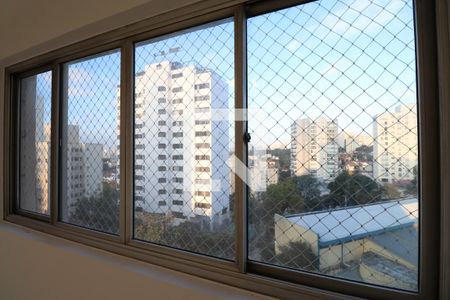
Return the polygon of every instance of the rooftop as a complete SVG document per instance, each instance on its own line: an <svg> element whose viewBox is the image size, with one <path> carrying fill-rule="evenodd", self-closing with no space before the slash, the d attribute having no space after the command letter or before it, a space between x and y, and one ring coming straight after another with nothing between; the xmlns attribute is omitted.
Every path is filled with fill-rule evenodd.
<svg viewBox="0 0 450 300"><path fill-rule="evenodd" d="M374 204L350 207L339 209L286 216L286 219L295 224L312 231L319 236L319 246L323 247L375 235L389 231L396 230L414 225L418 219L418 202L415 197L410 199L405 199L381 202Z"/></svg>

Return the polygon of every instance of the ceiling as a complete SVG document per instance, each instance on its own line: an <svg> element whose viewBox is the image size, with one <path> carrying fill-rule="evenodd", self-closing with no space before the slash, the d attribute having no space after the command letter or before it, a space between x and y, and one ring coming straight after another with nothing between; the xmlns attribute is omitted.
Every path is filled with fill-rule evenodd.
<svg viewBox="0 0 450 300"><path fill-rule="evenodd" d="M54 43L50 46L38 48L38 46L65 35L70 32L75 32L80 29L88 27L79 38L84 39L90 35L94 35L162 12L197 1L167 0L75 0L0 0L0 65L14 62L51 50L51 47L61 47L62 44ZM27 52L21 56L21 52Z"/></svg>

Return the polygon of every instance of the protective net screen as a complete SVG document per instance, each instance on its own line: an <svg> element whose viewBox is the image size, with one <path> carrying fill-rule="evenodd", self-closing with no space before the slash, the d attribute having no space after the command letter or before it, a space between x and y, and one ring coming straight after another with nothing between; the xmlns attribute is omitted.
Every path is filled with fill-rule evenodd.
<svg viewBox="0 0 450 300"><path fill-rule="evenodd" d="M249 152L249 256L251 260L363 282L410 290L418 290L418 221L419 213L417 185L418 167L418 151L414 22L412 0L374 0L368 1L334 0L314 2L258 16L248 20L248 75L249 129L252 136Z"/></svg>
<svg viewBox="0 0 450 300"><path fill-rule="evenodd" d="M223 20L137 44L135 50L134 163L134 238L176 248L227 259L234 259L235 238L232 205L234 185L230 166L234 147L234 110L234 30L232 20Z"/></svg>
<svg viewBox="0 0 450 300"><path fill-rule="evenodd" d="M20 198L19 208L32 212L49 215L50 195L50 150L51 106L51 87L52 73L49 71L21 79L20 84L20 157L19 183L20 185Z"/></svg>
<svg viewBox="0 0 450 300"><path fill-rule="evenodd" d="M120 146L119 140L120 134L118 109L120 105L120 51L116 50L64 64L63 82L64 108L62 130L61 134L63 139L62 148L64 165L62 169L62 179L63 197L61 205L61 217L62 221L83 227L113 234L118 234L119 226L119 178L118 178Z"/></svg>

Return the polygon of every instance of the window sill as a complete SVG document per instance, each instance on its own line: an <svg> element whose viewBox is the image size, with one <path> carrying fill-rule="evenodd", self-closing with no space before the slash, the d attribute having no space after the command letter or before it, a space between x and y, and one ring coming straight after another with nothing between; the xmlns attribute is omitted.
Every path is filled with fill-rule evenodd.
<svg viewBox="0 0 450 300"><path fill-rule="evenodd" d="M53 292L57 290L61 293L80 293L80 298L86 298L85 290L97 288L107 295L109 299L119 299L118 295L122 293L136 294L140 291L145 295L163 293L166 299L178 297L197 299L267 299L272 298L185 274L154 265L148 264L70 241L59 238L30 229L4 222L0 222L0 238L2 246L0 250L1 257L8 258L0 262L4 286L0 288L7 295L23 295L23 288L17 290L18 285L11 282L20 282L21 287L31 287L27 298L31 296L34 287L40 283L45 285L38 287L40 291L51 298ZM89 278L100 272L103 278L98 278L92 283L87 282L86 277ZM64 291L68 282L73 286L69 291ZM120 285L112 285L116 280L121 282ZM63 282L56 284L55 279ZM108 286L103 290L102 285ZM33 278L32 282L26 278ZM119 290L126 286L124 291ZM48 283L48 289L44 286ZM78 286L78 290L72 288ZM103 298L100 293L98 297ZM18 297L7 297L11 299Z"/></svg>
<svg viewBox="0 0 450 300"><path fill-rule="evenodd" d="M128 245L99 238L95 235L77 233L42 222L17 215L9 215L6 221L0 221L0 256L8 257L8 261L11 265L10 269L2 267L0 262L0 269L5 270L3 274L10 274L18 276L6 284L6 290L13 289L15 281L24 284L23 275L31 276L29 283L34 286L36 277L44 281L44 285L51 282L47 289L54 289L54 282L64 278L64 282L70 281L69 276L82 275L71 280L85 287L99 280L86 281L84 275L90 275L90 271L102 273L101 277L110 275L111 268L121 277L126 274L126 279L122 278L117 280L117 286L111 287L109 281L105 283L110 290L124 286L123 282L139 274L147 285L150 279L156 279L158 284L163 285L168 292L177 291L175 287L181 289L189 287L189 291L183 291L181 295L185 299L188 292L196 295L193 299L202 299L198 295L203 295L209 299L235 298L240 299L271 299L268 295L285 299L347 299L361 299L352 296L340 294L311 287L291 283L249 273L245 274L229 270L215 268L206 264L201 264L188 261L181 263L178 258L172 256L134 247L132 242ZM42 248L44 259L31 250L35 247ZM65 264L70 270L69 274L61 276L61 269ZM72 271L80 267L77 262L82 260L81 269L77 272ZM13 245L17 242L18 246L9 248L2 245ZM125 291L130 292L134 288L126 286ZM24 263L23 268L18 268L17 264ZM40 270L45 270L45 276L41 276ZM34 276L30 269L38 271ZM56 267L54 271L46 266ZM8 298L29 298L25 296ZM17 291L22 293L21 288L17 287ZM30 260L29 255L37 258ZM89 270L88 274L84 274L85 269ZM173 250L167 247L167 252ZM88 266L83 269L83 263ZM15 273L16 269L22 272ZM46 279L48 275L52 280ZM70 292L74 292L72 286ZM166 294L164 298L169 299Z"/></svg>

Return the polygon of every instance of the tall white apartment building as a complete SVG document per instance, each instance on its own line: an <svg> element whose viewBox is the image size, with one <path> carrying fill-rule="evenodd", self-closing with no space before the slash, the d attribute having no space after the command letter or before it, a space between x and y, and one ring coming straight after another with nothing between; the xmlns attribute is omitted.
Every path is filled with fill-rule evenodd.
<svg viewBox="0 0 450 300"><path fill-rule="evenodd" d="M102 191L103 169L103 145L95 143L81 143L82 158L82 162L84 177L84 195L87 197L98 195Z"/></svg>
<svg viewBox="0 0 450 300"><path fill-rule="evenodd" d="M314 175L325 182L333 180L338 174L338 152L339 148L336 139L338 132L338 127L337 120L329 120L323 117L320 117L314 120L308 118L296 120L291 127L291 173L297 176L309 174Z"/></svg>
<svg viewBox="0 0 450 300"><path fill-rule="evenodd" d="M226 164L229 156L228 119L222 115L218 120L213 119L212 109L228 109L228 87L225 81L211 70L167 61L147 65L143 71L136 75L135 112L135 194L136 206L153 213L169 214L180 219L200 217L212 218L229 206L229 170Z"/></svg>
<svg viewBox="0 0 450 300"><path fill-rule="evenodd" d="M374 163L373 170L375 179L381 182L393 182L405 180L412 180L414 177L413 168L417 166L418 162L418 155L417 116L415 103L396 107L395 112L388 112L377 115L374 119Z"/></svg>
<svg viewBox="0 0 450 300"><path fill-rule="evenodd" d="M63 218L67 219L71 212L73 212L73 206L76 202L84 197L98 196L102 191L102 167L103 145L99 144L81 143L79 133L79 125L67 125L66 164L65 173L63 177L66 181L64 192L65 195L62 200L62 210ZM38 144L41 150L38 162L39 164L39 181L46 180L49 172L50 151L49 147L50 143L50 125L45 125L45 140ZM45 187L41 192L42 197L48 197L49 193L48 189L50 185L42 185Z"/></svg>

